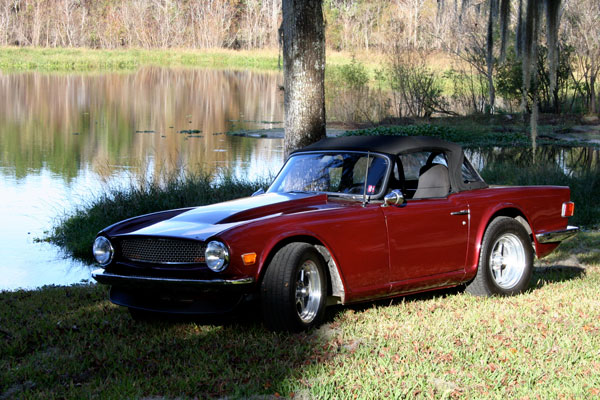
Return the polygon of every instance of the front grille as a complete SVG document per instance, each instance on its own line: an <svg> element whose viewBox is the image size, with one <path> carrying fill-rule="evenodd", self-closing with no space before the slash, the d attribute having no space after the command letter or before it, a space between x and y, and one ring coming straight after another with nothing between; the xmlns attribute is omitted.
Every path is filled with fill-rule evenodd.
<svg viewBox="0 0 600 400"><path fill-rule="evenodd" d="M127 259L133 261L160 264L196 264L205 262L205 245L201 242L173 239L145 238L135 238L121 240L121 246L122 256Z"/></svg>

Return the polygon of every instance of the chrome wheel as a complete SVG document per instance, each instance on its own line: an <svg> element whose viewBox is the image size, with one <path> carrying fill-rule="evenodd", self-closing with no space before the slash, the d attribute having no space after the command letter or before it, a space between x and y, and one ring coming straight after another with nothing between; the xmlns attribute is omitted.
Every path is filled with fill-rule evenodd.
<svg viewBox="0 0 600 400"><path fill-rule="evenodd" d="M302 322L309 323L313 321L320 309L322 299L321 298L322 289L321 288L321 281L319 271L314 261L309 259L302 264L298 270L296 282L295 298L296 310Z"/></svg>
<svg viewBox="0 0 600 400"><path fill-rule="evenodd" d="M526 253L522 242L514 233L504 233L494 242L490 256L489 263L493 278L497 285L504 289L512 289L521 279L527 267Z"/></svg>
<svg viewBox="0 0 600 400"><path fill-rule="evenodd" d="M265 324L270 330L297 332L307 330L319 324L324 315L327 296L327 278L323 256L319 252L312 244L301 242L292 242L278 250L269 264L261 285L261 304Z"/></svg>

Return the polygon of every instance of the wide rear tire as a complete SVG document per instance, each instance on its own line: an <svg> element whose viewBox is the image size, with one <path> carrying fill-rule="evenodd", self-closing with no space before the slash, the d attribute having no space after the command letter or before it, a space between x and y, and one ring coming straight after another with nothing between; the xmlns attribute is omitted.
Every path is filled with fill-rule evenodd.
<svg viewBox="0 0 600 400"><path fill-rule="evenodd" d="M327 276L325 272L325 261L315 247L307 243L294 242L283 247L277 252L268 266L261 287L261 302L264 322L267 328L276 331L286 331L295 332L307 330L317 325L322 321L325 309L327 294Z"/></svg>
<svg viewBox="0 0 600 400"><path fill-rule="evenodd" d="M500 295L504 296L522 293L528 288L533 270L533 249L529 235L523 226L513 218L507 217L500 217L493 220L486 230L482 243L477 273L475 277L466 287L467 292L477 296L483 296Z"/></svg>

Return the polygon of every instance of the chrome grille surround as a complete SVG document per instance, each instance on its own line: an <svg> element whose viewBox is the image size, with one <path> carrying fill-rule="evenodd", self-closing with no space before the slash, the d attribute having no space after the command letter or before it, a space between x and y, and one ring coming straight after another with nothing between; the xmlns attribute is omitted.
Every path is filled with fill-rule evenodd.
<svg viewBox="0 0 600 400"><path fill-rule="evenodd" d="M157 238L126 238L121 241L121 251L122 257L130 261L157 264L198 264L205 263L205 251L206 247L204 243L188 240Z"/></svg>

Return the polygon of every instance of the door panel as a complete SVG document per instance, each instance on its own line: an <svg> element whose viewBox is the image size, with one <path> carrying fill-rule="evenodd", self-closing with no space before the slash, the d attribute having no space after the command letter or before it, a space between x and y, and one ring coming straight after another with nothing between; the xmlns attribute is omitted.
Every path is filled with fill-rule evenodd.
<svg viewBox="0 0 600 400"><path fill-rule="evenodd" d="M390 260L390 278L391 283L409 280L429 280L437 275L464 270L468 240L469 221L468 208L463 195L455 194L444 198L410 200L401 207L391 206L383 208L387 226ZM420 285L415 281L416 286Z"/></svg>

